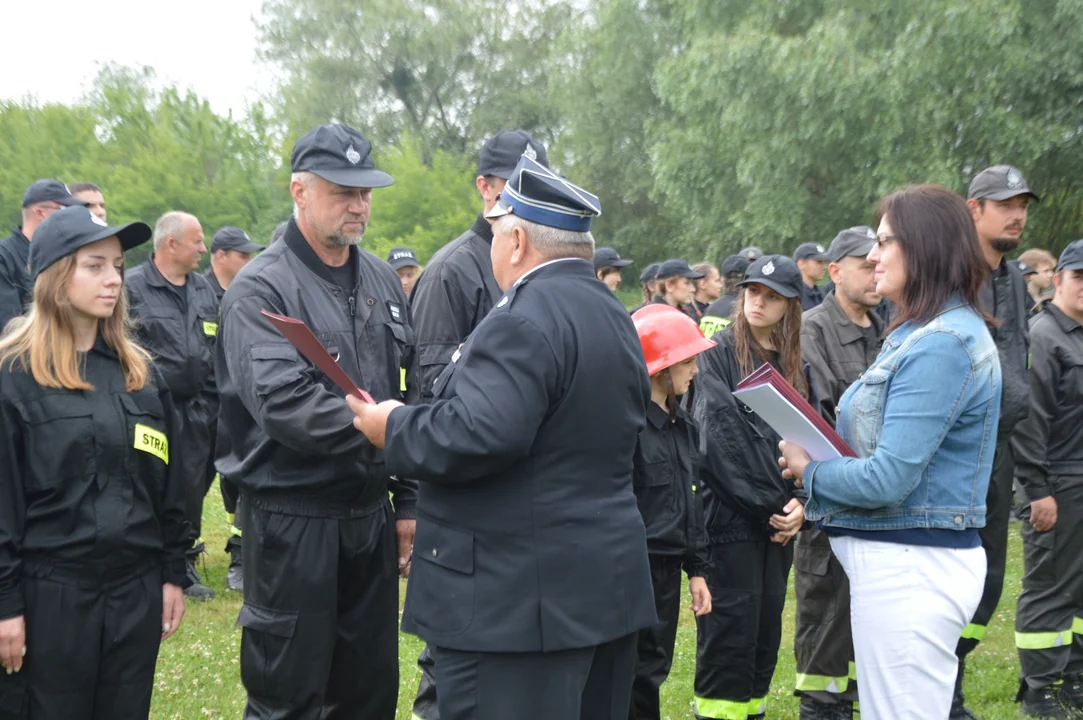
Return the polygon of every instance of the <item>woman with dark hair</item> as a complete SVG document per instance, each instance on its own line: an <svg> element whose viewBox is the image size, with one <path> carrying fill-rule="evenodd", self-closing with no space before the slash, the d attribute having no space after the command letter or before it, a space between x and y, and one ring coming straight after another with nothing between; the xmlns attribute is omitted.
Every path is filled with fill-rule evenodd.
<svg viewBox="0 0 1083 720"><path fill-rule="evenodd" d="M955 644L979 604L987 565L977 530L985 524L985 498L991 472L1001 396L1001 373L996 347L987 327L993 321L979 308L979 290L988 274L972 219L962 198L941 186L925 185L896 192L881 201L878 240L867 260L876 266L877 292L897 305L895 318L876 361L840 399L837 428L859 457L812 462L801 447L781 442L783 474L807 490L806 516L825 530L851 585L851 614L862 717L866 719L948 717L957 667Z"/></svg>
<svg viewBox="0 0 1083 720"><path fill-rule="evenodd" d="M26 314L12 321L0 341L0 665L0 716L37 720L141 720L148 717L159 643L177 630L184 615L185 551L188 528L184 513L184 487L176 456L169 456L176 423L170 395L148 352L132 341L124 285L124 251L150 240L151 228L139 222L113 228L81 206L55 211L36 231L29 255L30 274L34 281L32 302Z"/></svg>
<svg viewBox="0 0 1083 720"><path fill-rule="evenodd" d="M783 610L793 548L787 544L803 523L803 508L790 483L780 478L777 463L779 437L763 420L732 395L738 383L764 363L770 363L805 396L809 396L809 381L799 344L801 320L801 275L795 263L787 257L773 255L760 258L748 268L735 302L732 323L712 338L719 344L700 355L701 368L692 403L695 419L701 427L704 456L699 476L709 542L707 582L713 598L713 613L698 618L695 706L696 717L729 720L762 717L781 642Z"/></svg>

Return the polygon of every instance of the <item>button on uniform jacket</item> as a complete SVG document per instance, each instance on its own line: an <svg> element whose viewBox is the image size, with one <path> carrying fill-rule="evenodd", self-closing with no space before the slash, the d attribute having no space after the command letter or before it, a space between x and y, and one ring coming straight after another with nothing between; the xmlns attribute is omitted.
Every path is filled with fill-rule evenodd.
<svg viewBox="0 0 1083 720"><path fill-rule="evenodd" d="M493 275L490 256L493 233L490 223L479 215L473 226L461 236L439 250L427 265L417 282L411 295L413 322L416 332L421 381L407 391L410 404L432 402L432 385L459 347L482 320L502 295Z"/></svg>
<svg viewBox="0 0 1083 720"><path fill-rule="evenodd" d="M216 365L221 402L220 433L228 434L228 456L220 453L215 466L249 493L286 492L337 502L371 501L386 493L390 478L381 452L353 427L354 414L344 402L344 394L330 379L309 362L261 314L261 309L303 320L356 385L368 391L377 402L389 399L401 400L400 367L406 367L408 383L416 381L414 338L406 299L397 275L386 262L354 245L349 249L358 272L356 290L349 295L339 287L291 218L281 242L272 245L244 267L229 286L223 299ZM395 506L398 517L412 517L417 485L406 480L395 483Z"/></svg>
<svg viewBox="0 0 1083 720"><path fill-rule="evenodd" d="M30 572L42 578L52 571L86 573L106 582L128 579L156 565L161 568L163 582L186 586L184 556L189 528L184 516L184 486L176 456L169 454L176 427L171 396L153 365L144 388L128 393L117 355L100 339L85 358L84 377L96 388L91 391L73 391L41 387L29 372L10 364L0 371L0 620L24 613L21 578Z"/></svg>
<svg viewBox="0 0 1083 720"><path fill-rule="evenodd" d="M436 381L434 404L394 409L389 418L385 454L391 471L420 480L417 531L402 628L439 647L478 652L544 652L592 646L620 638L656 622L644 527L632 488L633 455L639 431L643 428L650 389L640 342L628 314L604 284L594 278L591 262L569 258L538 268L505 294Z"/></svg>

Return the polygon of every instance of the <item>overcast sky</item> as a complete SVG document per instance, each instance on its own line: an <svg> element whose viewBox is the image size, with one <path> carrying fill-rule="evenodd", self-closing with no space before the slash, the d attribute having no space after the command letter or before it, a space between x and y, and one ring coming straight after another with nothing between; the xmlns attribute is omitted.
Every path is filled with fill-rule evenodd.
<svg viewBox="0 0 1083 720"><path fill-rule="evenodd" d="M0 49L0 99L20 99L30 94L42 102L75 102L89 87L100 66L109 62L138 67L146 65L154 68L160 81L188 88L209 100L215 112L244 115L245 105L273 86L268 71L255 60L256 34L253 18L259 14L262 0L187 0L175 3L158 0L0 0L0 28L4 29Z"/></svg>

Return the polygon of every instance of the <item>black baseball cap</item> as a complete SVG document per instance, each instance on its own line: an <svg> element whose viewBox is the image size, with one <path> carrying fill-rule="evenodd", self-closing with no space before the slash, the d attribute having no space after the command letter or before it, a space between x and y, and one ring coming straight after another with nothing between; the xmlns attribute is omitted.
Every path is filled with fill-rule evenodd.
<svg viewBox="0 0 1083 720"><path fill-rule="evenodd" d="M625 267L635 262L630 259L622 259L614 248L608 247L602 247L595 250L593 257L593 263L595 271L605 267L611 267L620 268Z"/></svg>
<svg viewBox="0 0 1083 720"><path fill-rule="evenodd" d="M214 235L210 249L211 253L221 250L232 250L244 253L253 253L261 251L265 247L252 241L242 229L231 226L225 226L218 230Z"/></svg>
<svg viewBox="0 0 1083 720"><path fill-rule="evenodd" d="M653 263L645 267L640 276L640 282L644 284L657 279L658 273L661 263Z"/></svg>
<svg viewBox="0 0 1083 720"><path fill-rule="evenodd" d="M799 245L795 251L793 257L794 261L808 259L827 261L827 257L825 249L821 244L809 242Z"/></svg>
<svg viewBox="0 0 1083 720"><path fill-rule="evenodd" d="M656 279L665 279L673 277L685 277L691 279L699 279L705 277L705 274L694 271L686 260L680 259L670 259L665 261L660 265L656 275Z"/></svg>
<svg viewBox="0 0 1083 720"><path fill-rule="evenodd" d="M1008 165L996 165L983 170L975 176L969 187L968 198L975 199L1003 200L1020 195L1028 195L1036 202L1040 202L1039 196L1030 189L1022 173L1015 167Z"/></svg>
<svg viewBox="0 0 1083 720"><path fill-rule="evenodd" d="M543 166L548 167L546 148L527 132L522 130L504 130L485 141L478 158L478 175L483 176L492 175L508 181L523 155Z"/></svg>
<svg viewBox="0 0 1083 720"><path fill-rule="evenodd" d="M1031 274L1035 274L1037 270L1021 260L1016 259L1008 262L1014 263L1024 277Z"/></svg>
<svg viewBox="0 0 1083 720"><path fill-rule="evenodd" d="M840 231L835 237L828 248L826 255L829 262L836 263L846 257L858 256L863 257L867 256L875 244L877 238L875 230L868 226L856 226Z"/></svg>
<svg viewBox="0 0 1083 720"><path fill-rule="evenodd" d="M93 215L83 206L65 208L49 215L37 228L30 245L29 266L31 281L35 280L41 272L85 246L116 235L121 243L122 250L127 251L148 241L153 236L150 226L140 221L113 227Z"/></svg>
<svg viewBox="0 0 1083 720"><path fill-rule="evenodd" d="M781 295L788 298L801 297L803 286L802 275L795 262L789 258L779 255L766 255L750 265L745 274L745 279L737 285L742 286L754 283L765 285Z"/></svg>
<svg viewBox="0 0 1083 720"><path fill-rule="evenodd" d="M296 141L291 154L291 171L296 172L311 172L328 181L344 187L359 188L378 188L392 185L394 181L390 175L376 169L371 156L371 144L359 131L338 123L330 123L313 128Z"/></svg>
<svg viewBox="0 0 1083 720"><path fill-rule="evenodd" d="M41 179L31 184L24 193L22 204L23 208L39 203L50 201L66 207L75 206L87 206L86 202L73 197L65 184L55 179Z"/></svg>
<svg viewBox="0 0 1083 720"><path fill-rule="evenodd" d="M1060 256L1057 267L1057 271L1083 269L1083 238L1072 242L1063 251Z"/></svg>
<svg viewBox="0 0 1083 720"><path fill-rule="evenodd" d="M756 246L749 246L740 250L738 254L746 258L750 263L754 262L763 256L763 250Z"/></svg>
<svg viewBox="0 0 1083 720"><path fill-rule="evenodd" d="M723 262L721 268L721 273L724 277L731 275L739 275L743 276L751 263L745 256L739 254L728 256Z"/></svg>
<svg viewBox="0 0 1083 720"><path fill-rule="evenodd" d="M406 267L421 267L415 253L411 248L401 247L397 247L390 250L386 261L396 270Z"/></svg>

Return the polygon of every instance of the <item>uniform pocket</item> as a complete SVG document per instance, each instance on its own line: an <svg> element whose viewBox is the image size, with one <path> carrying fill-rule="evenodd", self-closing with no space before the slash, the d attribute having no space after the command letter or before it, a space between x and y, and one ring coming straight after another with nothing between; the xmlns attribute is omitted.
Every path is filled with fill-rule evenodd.
<svg viewBox="0 0 1083 720"><path fill-rule="evenodd" d="M1024 562L1026 584L1035 587L1045 588L1053 586L1058 578L1056 544L1055 534L1057 530L1057 526L1046 532L1039 532L1030 524L1029 507L1022 522L1020 531L1023 540Z"/></svg>
<svg viewBox="0 0 1083 720"><path fill-rule="evenodd" d="M828 580L831 566L832 556L830 549L818 547L803 547L799 544L794 550L794 583L797 596L796 611L799 625L810 626L823 624L833 618L837 610L838 590L835 583Z"/></svg>
<svg viewBox="0 0 1083 720"><path fill-rule="evenodd" d="M422 562L417 583L411 583L409 591L418 594L411 604L422 609L414 614L418 624L444 634L459 634L469 627L473 619L475 586L474 569L474 536L470 532L443 526L423 518L417 524L413 558Z"/></svg>
<svg viewBox="0 0 1083 720"><path fill-rule="evenodd" d="M0 720L24 720L27 716L26 671L8 676L5 672L0 672Z"/></svg>
<svg viewBox="0 0 1083 720"><path fill-rule="evenodd" d="M29 428L27 435L27 450L31 468L27 482L28 487L51 487L73 478L92 475L96 472L94 430L91 408L84 398L74 393L49 394L25 405Z"/></svg>
<svg viewBox="0 0 1083 720"><path fill-rule="evenodd" d="M129 469L136 474L140 474L146 467L147 456L154 458L161 464L168 465L170 461L170 446L164 409L158 397L150 392L142 392L134 394L126 393L120 395L120 401L128 421L128 433L133 449L140 452L129 454Z"/></svg>
<svg viewBox="0 0 1083 720"><path fill-rule="evenodd" d="M389 344L389 385L393 396L401 398L405 392L405 377L401 371L408 363L414 351L415 340L412 328L397 322L392 321L385 324L388 330Z"/></svg>
<svg viewBox="0 0 1083 720"><path fill-rule="evenodd" d="M291 643L297 627L298 612L266 608L246 602L242 606L236 624L243 629L241 648L241 674L243 683L250 693L260 696L288 700L295 697L294 691L300 688L302 682L289 680L303 676L305 668L291 666Z"/></svg>

